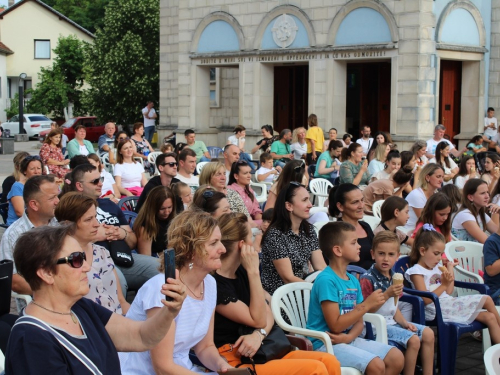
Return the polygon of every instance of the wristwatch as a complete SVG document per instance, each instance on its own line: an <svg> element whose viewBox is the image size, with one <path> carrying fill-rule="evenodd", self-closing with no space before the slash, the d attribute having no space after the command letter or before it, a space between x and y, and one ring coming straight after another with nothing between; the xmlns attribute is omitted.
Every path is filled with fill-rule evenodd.
<svg viewBox="0 0 500 375"><path fill-rule="evenodd" d="M267 331L266 333L265 329L256 329L256 331L258 331L263 337L263 338L267 337Z"/></svg>

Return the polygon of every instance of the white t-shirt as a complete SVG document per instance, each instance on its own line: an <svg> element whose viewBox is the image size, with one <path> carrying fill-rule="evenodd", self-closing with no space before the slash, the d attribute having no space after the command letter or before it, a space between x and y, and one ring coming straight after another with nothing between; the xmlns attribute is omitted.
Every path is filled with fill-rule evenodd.
<svg viewBox="0 0 500 375"><path fill-rule="evenodd" d="M459 211L455 216L452 222L452 228L460 230L461 229L466 229L463 227L463 223L468 221L472 221L476 222L476 219L468 209L464 209L466 210ZM487 215L485 215L486 220L486 224L490 222L491 218ZM478 215L477 220L477 222L481 223L482 222L480 217Z"/></svg>
<svg viewBox="0 0 500 375"><path fill-rule="evenodd" d="M302 156L303 155L307 153L307 143L305 143L302 145L298 142L294 142L296 143L291 144L290 148L291 152L294 156L295 161L296 160L300 160Z"/></svg>
<svg viewBox="0 0 500 375"><path fill-rule="evenodd" d="M444 169L444 171L445 175L451 173L453 169L458 168L457 164L456 164L450 156L448 156L449 164L450 162L450 167L448 168L445 163L441 164L441 165ZM453 183L453 180L448 180L450 181L443 181L443 185L447 185L448 184ZM433 158L429 160L429 163L433 163L438 164L435 158Z"/></svg>
<svg viewBox="0 0 500 375"><path fill-rule="evenodd" d="M143 120L144 126L145 127L155 126L155 119L153 118L146 118L146 114L147 115L150 117L154 116L155 112L156 113L154 108L152 108L149 110L147 106L146 107L142 109L143 116Z"/></svg>
<svg viewBox="0 0 500 375"><path fill-rule="evenodd" d="M194 366L189 357L189 350L203 339L207 334L212 316L215 311L217 291L215 279L211 275L207 275L204 280L204 300L197 300L187 296L178 315L174 320L176 325L173 353L174 363L196 373L203 373L201 369ZM139 290L125 317L138 321L145 321L147 317L147 311L153 308L165 306L160 301L165 298L160 292L165 280L164 274L159 274L146 282ZM155 373L149 351L137 352L119 353L122 375L149 375ZM217 373L211 372L209 374L217 375Z"/></svg>
<svg viewBox="0 0 500 375"><path fill-rule="evenodd" d="M84 145L79 145L79 151L80 155L86 156L90 153L89 152L86 146Z"/></svg>
<svg viewBox="0 0 500 375"><path fill-rule="evenodd" d="M135 163L131 163L115 164L114 171L114 177L121 177L121 187L126 188L141 187L142 175L145 171L141 163L137 162Z"/></svg>
<svg viewBox="0 0 500 375"><path fill-rule="evenodd" d="M196 190L199 186L199 176L197 176L191 175L190 178L187 178L179 174L178 173L175 177L179 180L185 183L190 187L193 194L194 194Z"/></svg>
<svg viewBox="0 0 500 375"><path fill-rule="evenodd" d="M113 184L115 184L115 181L113 177L109 172L104 169L101 172L101 177L105 177L104 178L102 189L102 194L106 194L109 191L111 191L114 195Z"/></svg>
<svg viewBox="0 0 500 375"><path fill-rule="evenodd" d="M355 141L362 146L364 155L365 154L368 154L368 152L373 143L373 138L369 138L368 140L363 139L365 138L361 138Z"/></svg>
<svg viewBox="0 0 500 375"><path fill-rule="evenodd" d="M463 189L463 188L466 182L470 179L470 175L466 175L464 176L457 176L455 180L455 187L456 185L459 189ZM480 178L480 177L476 172L476 176L473 178Z"/></svg>
<svg viewBox="0 0 500 375"><path fill-rule="evenodd" d="M245 138L237 138L236 135L232 135L228 137L228 141L232 144L240 148L244 148L245 142Z"/></svg>
<svg viewBox="0 0 500 375"><path fill-rule="evenodd" d="M438 143L443 142L447 142L450 148L450 150L454 149L454 145L448 140L444 138L439 141L435 141L432 137L431 139L426 141L427 145L427 153L434 155L435 153L436 147Z"/></svg>
<svg viewBox="0 0 500 375"><path fill-rule="evenodd" d="M492 123L494 124L495 128L493 129L489 127L485 130L484 131L484 135L488 136L492 138L496 136L498 132L498 128L497 119L494 117L491 118L485 117L484 122L484 126L488 126Z"/></svg>
<svg viewBox="0 0 500 375"><path fill-rule="evenodd" d="M273 170L261 166L256 172L257 176L265 174ZM270 174L262 181L260 182L266 182L273 183L274 179L276 175L274 174ZM267 188L268 192L270 188L270 186L269 185Z"/></svg>
<svg viewBox="0 0 500 375"><path fill-rule="evenodd" d="M412 208L423 209L427 201L424 191L420 188L416 189L411 191L406 198L406 200L410 206L409 215L409 219L407 223L404 228L406 233L415 229L417 221L419 219Z"/></svg>
<svg viewBox="0 0 500 375"><path fill-rule="evenodd" d="M370 180L370 182L372 182L378 180L384 179L388 179L390 178L390 174L385 171L386 170L382 170L378 172L374 174L373 174Z"/></svg>

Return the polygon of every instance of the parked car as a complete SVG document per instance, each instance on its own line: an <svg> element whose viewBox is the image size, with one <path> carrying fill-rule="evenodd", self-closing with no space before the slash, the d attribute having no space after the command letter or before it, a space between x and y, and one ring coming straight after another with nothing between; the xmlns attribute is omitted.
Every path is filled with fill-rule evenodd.
<svg viewBox="0 0 500 375"><path fill-rule="evenodd" d="M97 117L93 116L87 116L85 117L81 117L71 118L62 125L63 130L65 135L67 136L69 140L73 139L75 135L75 130L74 130L77 125L84 125L86 129L86 139L92 142L97 142L100 135L105 134L104 125L98 125L96 122ZM50 129L40 133L39 138L40 142L44 142L45 138L50 131Z"/></svg>
<svg viewBox="0 0 500 375"><path fill-rule="evenodd" d="M43 130L50 129L50 125L52 122L52 120L42 114L23 114L23 121L24 133L31 137L37 137ZM19 133L19 115L16 115L6 122L2 123L3 130L9 130L11 137Z"/></svg>

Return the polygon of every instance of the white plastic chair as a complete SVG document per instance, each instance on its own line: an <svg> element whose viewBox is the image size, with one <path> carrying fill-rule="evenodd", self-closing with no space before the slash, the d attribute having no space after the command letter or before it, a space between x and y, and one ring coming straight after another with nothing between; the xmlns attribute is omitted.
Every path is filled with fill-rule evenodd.
<svg viewBox="0 0 500 375"><path fill-rule="evenodd" d="M5 371L4 365L5 361L5 357L2 351L0 349L0 373L3 374L4 369Z"/></svg>
<svg viewBox="0 0 500 375"><path fill-rule="evenodd" d="M317 207L315 206L310 209L309 214L312 215L319 212L323 212L327 214L328 214L328 207Z"/></svg>
<svg viewBox="0 0 500 375"><path fill-rule="evenodd" d="M275 291L271 300L271 308L275 321L283 330L303 336L307 336L319 339L324 343L327 353L334 354L333 346L329 337L325 332L310 330L305 328L307 321L309 309L309 301L313 284L306 282L295 282L281 286ZM363 316L363 321L371 323L376 330L377 334L377 341L387 344L387 331L385 319L381 315L368 313ZM344 375L357 375L362 374L354 368L346 367L342 367L340 372ZM281 311L286 315L291 324L288 323L282 318Z"/></svg>
<svg viewBox="0 0 500 375"><path fill-rule="evenodd" d="M109 159L109 155L110 154L106 153L99 157L101 162L101 163L104 167L109 173L114 174L114 165L110 163Z"/></svg>
<svg viewBox="0 0 500 375"><path fill-rule="evenodd" d="M313 225L317 235L319 235L319 231L324 225L328 223L328 221L320 221L313 224Z"/></svg>
<svg viewBox="0 0 500 375"><path fill-rule="evenodd" d="M199 162L196 166L196 170L198 175L200 174L204 166L208 163L210 162Z"/></svg>
<svg viewBox="0 0 500 375"><path fill-rule="evenodd" d="M13 297L17 299L21 299L23 300L28 304L32 301L32 297L30 295L20 294L17 293L13 291L11 293L12 297Z"/></svg>
<svg viewBox="0 0 500 375"><path fill-rule="evenodd" d="M323 207L325 202L328 197L328 193L329 189L334 186L327 180L322 178L316 178L311 181L309 186L312 194L315 196L313 200L316 204L315 205L319 207Z"/></svg>
<svg viewBox="0 0 500 375"><path fill-rule="evenodd" d="M45 165L44 168L44 174L46 175L50 174L50 171L47 165Z"/></svg>
<svg viewBox="0 0 500 375"><path fill-rule="evenodd" d="M368 223L373 231L380 223L380 219L373 216L365 215L364 214L362 221L364 221Z"/></svg>
<svg viewBox="0 0 500 375"><path fill-rule="evenodd" d="M267 201L267 189L266 185L262 183L250 182L250 187L251 187L253 191L254 189L255 197L258 203L263 203ZM257 192L256 190L257 187Z"/></svg>
<svg viewBox="0 0 500 375"><path fill-rule="evenodd" d="M161 153L162 152L150 152L152 153L148 154L148 162L155 166L155 175L159 175L159 171L156 166L155 162L157 158Z"/></svg>
<svg viewBox="0 0 500 375"><path fill-rule="evenodd" d="M500 362L499 364L500 356L500 344L495 344L497 345L492 346L485 351L484 356L484 361L486 373L488 375L493 375L500 374Z"/></svg>
<svg viewBox="0 0 500 375"><path fill-rule="evenodd" d="M484 284L483 278L478 274L479 270L484 271L483 260L483 245L479 243L464 241L453 241L446 244L445 249L446 257L450 260L458 259L459 265L454 268L454 274L455 280L460 281ZM472 294L477 294L477 291L470 290L462 288L455 288L458 296Z"/></svg>
<svg viewBox="0 0 500 375"><path fill-rule="evenodd" d="M384 202L384 200L380 200L373 203L372 208L373 216L381 220L381 207Z"/></svg>
<svg viewBox="0 0 500 375"><path fill-rule="evenodd" d="M133 160L140 162L142 166L144 166L144 162L143 158L139 157L133 157Z"/></svg>

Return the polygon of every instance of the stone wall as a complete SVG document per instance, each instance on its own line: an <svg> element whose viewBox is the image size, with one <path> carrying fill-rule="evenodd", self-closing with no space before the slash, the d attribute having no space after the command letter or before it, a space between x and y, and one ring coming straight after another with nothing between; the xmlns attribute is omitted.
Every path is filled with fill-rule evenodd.
<svg viewBox="0 0 500 375"><path fill-rule="evenodd" d="M492 0L491 23L492 21L491 32L490 66L489 73L489 99L488 106L494 107L497 111L497 117L500 110L500 0Z"/></svg>
<svg viewBox="0 0 500 375"><path fill-rule="evenodd" d="M210 108L210 127L225 128L232 128L239 124L239 68L220 68L220 73L221 77L219 82L220 88L220 108Z"/></svg>

